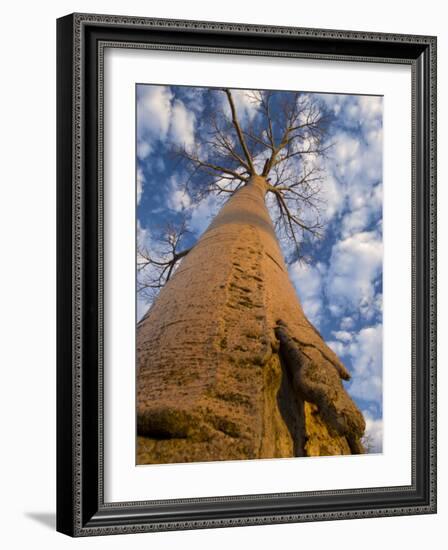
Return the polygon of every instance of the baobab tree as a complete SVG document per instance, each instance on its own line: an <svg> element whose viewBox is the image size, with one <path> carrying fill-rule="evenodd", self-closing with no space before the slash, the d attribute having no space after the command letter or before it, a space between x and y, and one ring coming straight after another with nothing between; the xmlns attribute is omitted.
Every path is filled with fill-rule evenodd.
<svg viewBox="0 0 448 550"><path fill-rule="evenodd" d="M303 246L307 239L318 237L322 229L321 213L323 204L320 191L325 182L320 160L326 151L325 129L328 122L322 107L305 93L247 92L258 113L253 119L240 117L232 90L209 91L222 97L222 109L215 108L204 123L195 145L178 149L177 154L190 170L184 186L193 200L200 200L209 192L228 198L207 229L190 249L181 248L187 227L167 228L164 246L159 254L141 247L138 255L139 291L158 295L137 328L137 400L138 464L363 453L365 423L362 415L345 390L342 381L350 378L348 371L307 318L289 277L280 241L288 242L288 254L294 259L303 257Z"/></svg>

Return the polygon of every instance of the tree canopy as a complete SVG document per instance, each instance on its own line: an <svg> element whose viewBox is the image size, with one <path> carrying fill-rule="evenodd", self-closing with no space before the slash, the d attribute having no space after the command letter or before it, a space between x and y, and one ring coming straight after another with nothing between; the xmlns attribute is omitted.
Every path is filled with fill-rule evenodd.
<svg viewBox="0 0 448 550"><path fill-rule="evenodd" d="M322 159L329 147L325 139L330 117L323 104L308 94L298 92L246 91L246 97L257 116L241 116L234 94L231 89L209 89L210 101L195 129L193 141L172 147L172 161L181 163L185 169L186 180L182 183L191 200L198 202L209 194L228 197L248 183L253 175L263 176L267 184L267 202L278 238L290 241L293 260L301 257L301 243L308 238L319 237L322 226L322 199L320 191L324 176ZM169 224L161 234L156 252L139 245L137 266L139 274L138 290L153 297L171 276L178 262L189 250L182 247L184 239L189 230L185 219L178 225Z"/></svg>

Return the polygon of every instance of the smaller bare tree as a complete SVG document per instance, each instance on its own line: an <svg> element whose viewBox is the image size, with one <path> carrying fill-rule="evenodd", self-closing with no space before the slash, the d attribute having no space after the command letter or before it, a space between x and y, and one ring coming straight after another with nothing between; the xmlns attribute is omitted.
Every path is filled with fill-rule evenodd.
<svg viewBox="0 0 448 550"><path fill-rule="evenodd" d="M187 232L185 219L179 224L169 223L164 228L159 238L154 239L150 251L145 243L138 241L137 254L137 292L149 301L153 301L162 287L167 283L176 269L181 259L189 252L189 248L180 249Z"/></svg>

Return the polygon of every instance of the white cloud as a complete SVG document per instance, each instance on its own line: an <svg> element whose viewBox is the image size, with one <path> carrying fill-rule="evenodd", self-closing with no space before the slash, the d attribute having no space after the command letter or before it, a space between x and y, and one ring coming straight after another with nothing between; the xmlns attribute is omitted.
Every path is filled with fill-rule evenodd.
<svg viewBox="0 0 448 550"><path fill-rule="evenodd" d="M348 330L352 329L354 325L354 321L351 317L347 316L345 317L343 317L340 323L340 326L341 330Z"/></svg>
<svg viewBox="0 0 448 550"><path fill-rule="evenodd" d="M173 191L168 200L168 204L170 208L178 212L184 210L190 206L191 200L187 192L178 189Z"/></svg>
<svg viewBox="0 0 448 550"><path fill-rule="evenodd" d="M196 118L194 113L186 108L183 102L177 99L176 99L172 105L172 109L170 127L170 136L173 142L174 142L189 149L194 145L194 131Z"/></svg>
<svg viewBox="0 0 448 550"><path fill-rule="evenodd" d="M365 206L377 207L378 203L370 205L370 197L373 188L382 181L382 133L381 128L370 132L364 125L362 120L362 125L355 137L345 131L339 131L329 139L335 145L329 150L326 166L330 173L342 183L349 206L353 209Z"/></svg>
<svg viewBox="0 0 448 550"><path fill-rule="evenodd" d="M158 140L162 141L169 140L174 143L189 148L194 145L194 133L196 118L195 112L187 108L184 102L175 97L169 86L141 86L138 91L137 108L137 127L138 131L137 150L137 155L140 160L146 159L152 153L154 143ZM197 100L194 105L196 110L198 106Z"/></svg>
<svg viewBox="0 0 448 550"><path fill-rule="evenodd" d="M191 109L197 113L201 113L204 109L204 100L207 93L207 88L185 87L183 90L183 96L187 104L189 109Z"/></svg>
<svg viewBox="0 0 448 550"><path fill-rule="evenodd" d="M321 197L325 205L324 216L327 223L343 208L345 201L345 191L343 187L331 173L326 174L321 190Z"/></svg>
<svg viewBox="0 0 448 550"><path fill-rule="evenodd" d="M380 418L376 419L371 415L369 411L362 411L366 422L366 429L364 439L365 444L369 453L381 453L383 446L383 420Z"/></svg>
<svg viewBox="0 0 448 550"><path fill-rule="evenodd" d="M352 137L348 134L340 133L340 139L335 139L335 146L331 152L336 161L341 173L344 174L350 170L352 170L357 167L356 163L359 156L360 144L359 140Z"/></svg>
<svg viewBox="0 0 448 550"><path fill-rule="evenodd" d="M191 199L187 191L180 181L177 177L173 176L171 179L171 189L167 199L167 204L170 209L180 212L186 210L191 204Z"/></svg>
<svg viewBox="0 0 448 550"><path fill-rule="evenodd" d="M189 223L190 228L198 237L202 235L219 209L219 203L217 198L213 195L209 195L191 208L191 217Z"/></svg>
<svg viewBox="0 0 448 550"><path fill-rule="evenodd" d="M254 119L258 111L260 103L257 99L257 92L249 90L232 89L231 92L238 118L241 123L250 122ZM227 96L224 92L221 97L224 114L229 118L231 118L231 112Z"/></svg>
<svg viewBox="0 0 448 550"><path fill-rule="evenodd" d="M333 315L338 315L359 313L369 319L375 313L378 303L376 299L375 282L382 272L383 250L381 238L377 232L362 232L337 242L332 249L325 289L329 304L329 308Z"/></svg>
<svg viewBox="0 0 448 550"><path fill-rule="evenodd" d="M166 166L164 161L161 157L157 157L159 158L156 158L153 164L154 167L156 171L162 172L165 170Z"/></svg>
<svg viewBox="0 0 448 550"><path fill-rule="evenodd" d="M142 139L139 139L137 143L137 156L140 160L144 160L151 154L152 150L152 148L150 144L146 141Z"/></svg>
<svg viewBox="0 0 448 550"><path fill-rule="evenodd" d="M365 195L358 195L352 198L352 210L343 216L341 223L341 234L344 238L364 230L374 221L374 217L380 214L382 207L382 184L380 183L365 190Z"/></svg>
<svg viewBox="0 0 448 550"><path fill-rule="evenodd" d="M339 213L345 214L340 225L341 235L345 237L368 228L369 224L380 217L382 204L381 192L382 170L382 122L383 102L381 97L328 94L321 94L317 97L332 111L337 121L340 120L344 129L340 129L328 136L328 142L333 145L328 151L324 164L327 174L322 187L323 197L327 203L325 217L330 220Z"/></svg>
<svg viewBox="0 0 448 550"><path fill-rule="evenodd" d="M358 96L358 101L362 117L362 120L366 121L370 126L374 125L378 123L378 119L381 119L382 115L383 103L383 98L379 96Z"/></svg>
<svg viewBox="0 0 448 550"><path fill-rule="evenodd" d="M258 99L258 94L251 93L251 91L241 90L233 90L232 93L238 113L242 116L242 120L247 119L251 122L255 117L259 108L260 102Z"/></svg>
<svg viewBox="0 0 448 550"><path fill-rule="evenodd" d="M383 332L382 323L377 325L363 328L358 333L349 333L345 331L335 331L331 333L335 339L327 342L330 348L340 357L350 358L352 380L348 388L350 395L354 397L371 403L374 409L381 403L382 397L382 346Z"/></svg>
<svg viewBox="0 0 448 550"><path fill-rule="evenodd" d="M345 125L356 129L361 124L367 129L372 130L380 127L382 122L383 102L383 98L379 96L365 96L329 94L318 94L319 99L332 111L336 117L343 118Z"/></svg>
<svg viewBox="0 0 448 550"><path fill-rule="evenodd" d="M332 340L334 341L328 341L326 342L329 347L340 357L341 357L345 354L346 350L346 348L343 342Z"/></svg>
<svg viewBox="0 0 448 550"><path fill-rule="evenodd" d="M355 397L368 401L373 401L380 402L382 398L382 350L383 328L381 323L377 325L361 329L353 338L352 342L349 343L345 349L345 355L350 356L353 369L352 382L350 386L350 393Z"/></svg>
<svg viewBox="0 0 448 550"><path fill-rule="evenodd" d="M323 308L323 300L322 287L325 274L325 266L321 262L314 265L310 265L303 262L297 261L290 266L289 273L291 279L297 291L301 301L302 306L307 317L314 325L319 325L320 320Z"/></svg>
<svg viewBox="0 0 448 550"><path fill-rule="evenodd" d="M368 226L371 216L371 209L368 207L362 207L358 209L350 211L342 218L341 223L341 235L345 238L359 232L363 230Z"/></svg>
<svg viewBox="0 0 448 550"><path fill-rule="evenodd" d="M139 204L142 196L145 179L143 172L141 168L137 168L137 185L136 189L137 197L137 204Z"/></svg>
<svg viewBox="0 0 448 550"><path fill-rule="evenodd" d="M151 240L150 233L148 229L143 227L142 226L139 219L137 219L137 246L143 248L150 248Z"/></svg>
<svg viewBox="0 0 448 550"><path fill-rule="evenodd" d="M138 127L140 135L147 133L152 137L164 140L166 137L169 129L171 117L173 95L169 87L165 86L140 86L137 104L137 113Z"/></svg>
<svg viewBox="0 0 448 550"><path fill-rule="evenodd" d="M352 340L353 336L350 332L346 331L333 331L332 333L335 338L340 341L346 343L346 342L350 342Z"/></svg>

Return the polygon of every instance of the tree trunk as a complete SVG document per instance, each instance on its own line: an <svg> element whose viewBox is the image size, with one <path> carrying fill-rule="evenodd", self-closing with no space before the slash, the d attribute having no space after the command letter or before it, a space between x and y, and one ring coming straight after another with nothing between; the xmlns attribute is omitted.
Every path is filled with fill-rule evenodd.
<svg viewBox="0 0 448 550"><path fill-rule="evenodd" d="M337 357L306 318L288 274L265 202L266 182L262 177L256 176L230 198L166 285L138 327L137 338L137 398L138 464L343 454L364 452L360 440L365 428L363 417L342 386L341 378L348 379L348 373Z"/></svg>

